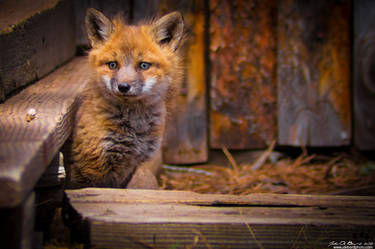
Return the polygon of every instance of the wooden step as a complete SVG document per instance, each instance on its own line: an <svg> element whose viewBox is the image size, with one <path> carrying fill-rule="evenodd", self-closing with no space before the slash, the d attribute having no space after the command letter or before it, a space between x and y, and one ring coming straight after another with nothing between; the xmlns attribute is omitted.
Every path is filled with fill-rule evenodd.
<svg viewBox="0 0 375 249"><path fill-rule="evenodd" d="M9 94L19 88L27 84L43 77L54 69L74 56L75 50L75 40L74 7L72 0L36 0L31 3L27 0L5 0L0 2L0 102L4 101Z"/></svg>
<svg viewBox="0 0 375 249"><path fill-rule="evenodd" d="M9 208L14 207L21 203L32 190L39 179L70 134L72 129L73 122L73 118L76 108L76 97L86 84L88 80L89 69L85 58L75 58L70 62L57 70L38 82L30 86L0 105L0 208ZM28 115L31 108L35 110L35 117Z"/></svg>
<svg viewBox="0 0 375 249"><path fill-rule="evenodd" d="M331 241L352 241L373 242L375 234L375 197L326 196L314 195L297 195L255 194L244 196L199 194L190 192L176 191L137 190L115 189L91 189L86 189L65 191L71 208L67 213L71 217L70 221L74 226L71 233L77 238L86 238L86 241L81 241L97 248L185 248L189 247L200 248L328 248Z"/></svg>

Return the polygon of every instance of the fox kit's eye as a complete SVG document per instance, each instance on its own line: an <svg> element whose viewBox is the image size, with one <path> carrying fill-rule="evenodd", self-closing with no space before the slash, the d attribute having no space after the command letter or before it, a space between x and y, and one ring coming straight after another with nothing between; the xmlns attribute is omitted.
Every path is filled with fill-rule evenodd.
<svg viewBox="0 0 375 249"><path fill-rule="evenodd" d="M118 67L118 63L115 61L110 61L112 62L108 62L107 64L109 68L109 69L113 70L117 68Z"/></svg>
<svg viewBox="0 0 375 249"><path fill-rule="evenodd" d="M150 68L151 64L152 63L144 62L140 62L139 64L139 68L142 70L148 70Z"/></svg>

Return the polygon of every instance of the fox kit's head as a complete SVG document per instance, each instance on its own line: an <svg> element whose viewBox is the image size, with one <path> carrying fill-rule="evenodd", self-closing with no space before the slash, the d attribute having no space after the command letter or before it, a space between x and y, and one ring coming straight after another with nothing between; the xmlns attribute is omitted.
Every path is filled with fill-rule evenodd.
<svg viewBox="0 0 375 249"><path fill-rule="evenodd" d="M151 23L146 25L134 26L127 25L118 17L113 20L110 20L97 10L89 8L87 12L85 21L89 40L93 49L89 52L89 62L96 72L96 81L107 96L112 96L116 98L137 99L154 94L164 97L167 93L172 84L178 84L174 81L181 81L182 75L181 60L177 53L184 31L184 24L182 16L179 12L172 12Z"/></svg>

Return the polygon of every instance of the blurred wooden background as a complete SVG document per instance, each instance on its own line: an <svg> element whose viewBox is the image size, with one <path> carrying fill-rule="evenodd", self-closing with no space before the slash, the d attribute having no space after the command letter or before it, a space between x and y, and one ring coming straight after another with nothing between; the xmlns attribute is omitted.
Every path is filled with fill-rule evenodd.
<svg viewBox="0 0 375 249"><path fill-rule="evenodd" d="M119 9L131 24L145 18L149 18L175 10L181 11L184 15L190 39L186 49L186 78L178 102L178 111L168 125L164 148L164 162L178 164L206 162L211 148L245 149L264 149L274 141L283 146L339 147L344 146L354 146L362 150L375 150L375 67L375 39L375 2L368 0L324 0L310 1L288 0L184 0L90 1L79 1L77 11L77 44L86 43L82 29L84 10L91 5L112 16Z"/></svg>

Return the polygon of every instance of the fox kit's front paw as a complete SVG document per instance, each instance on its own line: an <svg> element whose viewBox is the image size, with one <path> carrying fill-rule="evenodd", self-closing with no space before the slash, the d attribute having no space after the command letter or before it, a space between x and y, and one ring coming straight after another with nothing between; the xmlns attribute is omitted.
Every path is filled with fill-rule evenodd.
<svg viewBox="0 0 375 249"><path fill-rule="evenodd" d="M155 176L148 168L144 167L140 167L136 169L136 170L127 186L127 188L134 189L159 189L158 181L157 180Z"/></svg>

